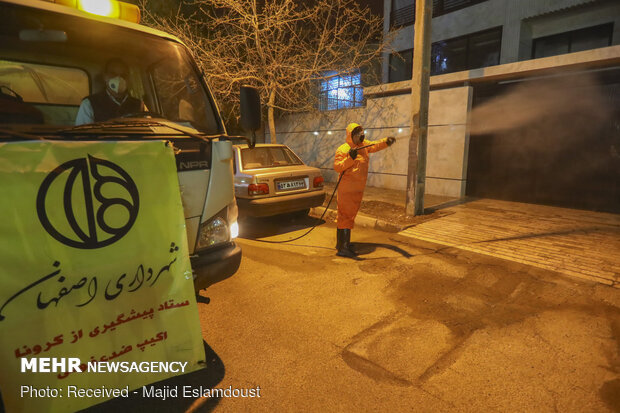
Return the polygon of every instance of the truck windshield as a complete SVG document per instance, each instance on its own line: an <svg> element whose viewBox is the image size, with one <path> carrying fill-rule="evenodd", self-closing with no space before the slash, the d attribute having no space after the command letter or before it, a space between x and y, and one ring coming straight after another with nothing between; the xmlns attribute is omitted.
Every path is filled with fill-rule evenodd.
<svg viewBox="0 0 620 413"><path fill-rule="evenodd" d="M0 124L25 125L47 125L46 128L74 126L83 99L94 94L105 94L104 69L107 62L121 60L127 68L126 88L129 96L139 103L135 112L155 112L167 119L208 134L223 133L223 128L208 90L205 86L186 47L172 40L136 30L83 17L52 12L14 4L0 3Z"/></svg>

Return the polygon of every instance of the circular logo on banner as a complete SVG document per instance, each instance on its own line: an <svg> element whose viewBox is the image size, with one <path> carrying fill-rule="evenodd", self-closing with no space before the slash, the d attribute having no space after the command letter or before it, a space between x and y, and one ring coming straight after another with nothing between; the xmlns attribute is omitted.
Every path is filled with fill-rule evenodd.
<svg viewBox="0 0 620 413"><path fill-rule="evenodd" d="M37 197L37 212L40 222L48 233L59 242L75 248L92 249L104 247L114 243L128 233L137 218L139 206L139 197L137 187L128 173L115 163L88 155L88 158L79 158L64 163L49 173L40 186ZM56 212L64 210L64 214Z"/></svg>

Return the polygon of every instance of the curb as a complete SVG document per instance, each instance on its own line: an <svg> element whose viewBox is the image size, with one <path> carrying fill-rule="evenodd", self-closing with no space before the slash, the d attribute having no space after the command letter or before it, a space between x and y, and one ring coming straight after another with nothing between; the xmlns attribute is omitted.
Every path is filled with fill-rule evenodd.
<svg viewBox="0 0 620 413"><path fill-rule="evenodd" d="M383 220L361 214L358 213L354 222L356 226L364 227L391 233L397 233L407 228L409 226L393 224ZM325 211L325 207L315 207L311 208L309 215L319 219ZM334 209L329 209L325 214L324 219L336 222L337 216L337 211Z"/></svg>

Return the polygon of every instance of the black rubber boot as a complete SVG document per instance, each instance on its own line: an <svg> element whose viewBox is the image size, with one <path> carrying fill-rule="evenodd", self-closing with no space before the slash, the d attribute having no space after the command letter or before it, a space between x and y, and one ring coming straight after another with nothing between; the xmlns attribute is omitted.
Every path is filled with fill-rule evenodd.
<svg viewBox="0 0 620 413"><path fill-rule="evenodd" d="M340 250L342 246L343 238L343 230L341 229L337 229L337 243L335 248L338 250Z"/></svg>
<svg viewBox="0 0 620 413"><path fill-rule="evenodd" d="M351 237L351 229L344 229L344 234L343 247L347 249L353 253L356 257L358 255L354 248L353 247L350 241Z"/></svg>
<svg viewBox="0 0 620 413"><path fill-rule="evenodd" d="M350 229L337 229L337 247L338 251L336 255L344 257L353 258L357 256L349 247L347 239L347 230L350 238Z"/></svg>
<svg viewBox="0 0 620 413"><path fill-rule="evenodd" d="M351 229L341 229L342 233L341 237L342 241L341 248L339 248L337 255L352 258L358 256L351 246L350 243Z"/></svg>

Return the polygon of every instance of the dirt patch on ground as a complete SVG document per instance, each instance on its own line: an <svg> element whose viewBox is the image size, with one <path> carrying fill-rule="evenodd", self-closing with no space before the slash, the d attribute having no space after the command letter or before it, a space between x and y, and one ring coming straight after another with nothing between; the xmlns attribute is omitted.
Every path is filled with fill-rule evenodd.
<svg viewBox="0 0 620 413"><path fill-rule="evenodd" d="M405 208L401 206L381 201L371 200L373 201L362 201L360 212L365 215L371 216L382 220L394 225L401 226L412 226L447 215L451 214L451 212L443 211L437 211L423 215L414 217L407 217L405 214Z"/></svg>
<svg viewBox="0 0 620 413"><path fill-rule="evenodd" d="M414 226L428 221L452 214L453 212L444 211L440 210L436 211L429 211L424 215L413 217L407 217L405 214L405 206L382 201L374 200L363 200L360 207L359 213L368 216L384 221L393 226L398 228ZM332 210L337 210L336 202L332 201L330 208ZM327 199L323 204L327 207Z"/></svg>

